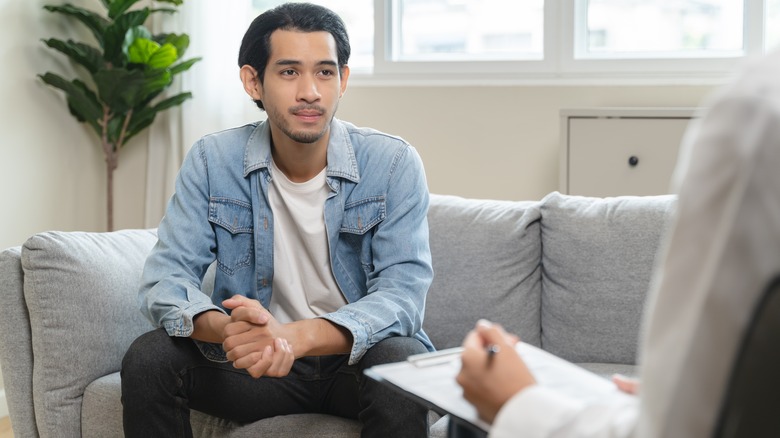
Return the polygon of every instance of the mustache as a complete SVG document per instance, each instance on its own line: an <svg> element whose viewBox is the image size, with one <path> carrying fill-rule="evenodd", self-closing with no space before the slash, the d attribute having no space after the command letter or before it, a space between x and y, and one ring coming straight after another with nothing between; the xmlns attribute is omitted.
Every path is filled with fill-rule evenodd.
<svg viewBox="0 0 780 438"><path fill-rule="evenodd" d="M288 112L292 114L296 114L303 111L315 111L320 115L326 112L325 108L318 105L312 104L302 104L289 108Z"/></svg>

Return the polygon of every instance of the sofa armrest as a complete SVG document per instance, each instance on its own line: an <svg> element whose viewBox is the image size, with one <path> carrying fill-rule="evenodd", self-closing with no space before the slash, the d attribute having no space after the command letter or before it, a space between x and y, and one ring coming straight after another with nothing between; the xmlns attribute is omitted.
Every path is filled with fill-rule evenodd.
<svg viewBox="0 0 780 438"><path fill-rule="evenodd" d="M38 433L35 420L32 392L32 380L33 358L29 317L23 293L23 274L21 262L21 247L13 247L0 252L0 277L3 281L0 285L0 305L3 315L0 319L0 366L3 370L5 388L9 410L15 435L22 437L37 437Z"/></svg>
<svg viewBox="0 0 780 438"><path fill-rule="evenodd" d="M34 356L33 377L33 398L37 425L41 436L81 436L81 403L85 387L95 379L118 370L127 347L139 335L154 328L138 311L137 294L144 262L156 239L154 230L124 230L110 233L46 232L31 237L22 247L21 260L24 273L24 293L30 317L32 351Z"/></svg>

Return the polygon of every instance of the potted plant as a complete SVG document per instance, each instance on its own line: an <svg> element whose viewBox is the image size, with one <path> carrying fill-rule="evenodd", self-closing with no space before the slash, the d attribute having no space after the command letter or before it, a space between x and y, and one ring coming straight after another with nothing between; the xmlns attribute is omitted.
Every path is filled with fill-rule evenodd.
<svg viewBox="0 0 780 438"><path fill-rule="evenodd" d="M87 27L95 38L97 45L53 38L43 40L45 45L63 54L85 70L86 80L76 79L68 80L57 74L49 72L38 76L47 84L64 92L70 113L80 122L88 124L99 138L105 158L107 173L107 229L113 231L113 172L117 168L120 150L133 137L150 125L158 112L177 106L193 96L188 91L164 98L160 94L171 85L176 75L188 69L201 58L182 59L189 44L189 35L166 33L153 35L144 25L152 13L175 13L184 0L157 0L173 6L157 8L146 7L132 8L140 0L100 0L105 9L103 14L69 4L43 6L47 10L74 19Z"/></svg>

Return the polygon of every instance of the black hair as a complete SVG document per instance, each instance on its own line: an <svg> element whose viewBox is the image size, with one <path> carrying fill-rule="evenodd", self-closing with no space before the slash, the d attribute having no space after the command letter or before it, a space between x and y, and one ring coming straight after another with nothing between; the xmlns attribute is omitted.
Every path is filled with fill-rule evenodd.
<svg viewBox="0 0 780 438"><path fill-rule="evenodd" d="M347 65L351 50L348 35L343 21L336 13L324 7L308 3L286 3L264 12L254 19L244 36L239 52L238 61L239 68L248 65L257 70L258 78L262 85L265 70L270 56L270 35L277 30L293 30L307 32L325 31L332 35L336 43L339 72ZM260 100L254 101L261 110L265 108Z"/></svg>

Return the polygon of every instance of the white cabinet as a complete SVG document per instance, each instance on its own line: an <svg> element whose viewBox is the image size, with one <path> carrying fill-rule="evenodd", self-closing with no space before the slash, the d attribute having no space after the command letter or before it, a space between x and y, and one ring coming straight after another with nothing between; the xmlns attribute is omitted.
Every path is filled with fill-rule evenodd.
<svg viewBox="0 0 780 438"><path fill-rule="evenodd" d="M696 108L595 108L591 109L571 109L561 110L561 148L560 191L567 194L588 196L653 195L669 193L669 184L676 163L680 143L689 122L696 114Z"/></svg>

